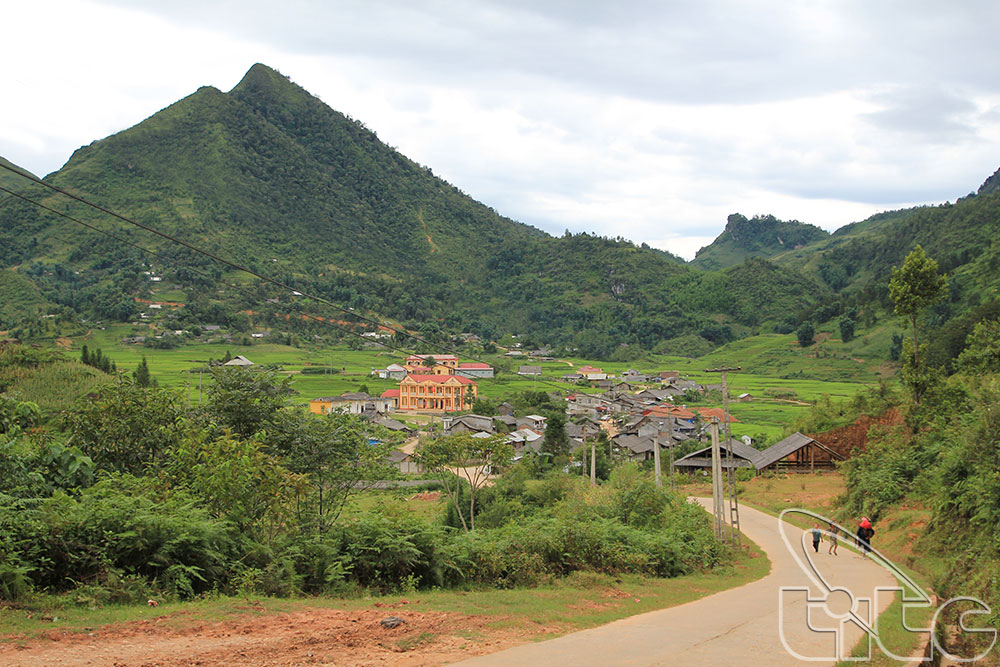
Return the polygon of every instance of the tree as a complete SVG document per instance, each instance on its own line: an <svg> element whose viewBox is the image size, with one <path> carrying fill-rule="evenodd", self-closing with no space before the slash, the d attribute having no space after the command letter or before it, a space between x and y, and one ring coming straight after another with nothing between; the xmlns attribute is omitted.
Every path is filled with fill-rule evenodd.
<svg viewBox="0 0 1000 667"><path fill-rule="evenodd" d="M807 320L800 325L796 331L798 341L801 347L805 348L813 344L815 335L815 330L812 322Z"/></svg>
<svg viewBox="0 0 1000 667"><path fill-rule="evenodd" d="M339 516L351 492L358 488L360 480L386 479L391 472L385 462L390 446L381 442L391 443L395 437L382 427L371 423L358 416L336 412L320 417L300 409L287 408L278 413L267 433L267 444L280 455L286 467L292 472L302 474L305 483L297 490L295 513L300 524L310 524L321 529L329 527Z"/></svg>
<svg viewBox="0 0 1000 667"><path fill-rule="evenodd" d="M222 426L230 429L241 436L248 437L271 426L279 410L286 405L286 398L294 392L290 387L290 378L279 376L276 371L258 367L222 366L211 369L213 383L208 387L206 412Z"/></svg>
<svg viewBox="0 0 1000 667"><path fill-rule="evenodd" d="M209 430L200 432L190 428L170 451L166 471L171 482L188 490L204 500L212 515L230 521L241 532L268 544L288 523L293 499L305 484L304 478L287 470L276 457L269 454L260 433L245 439L228 432L214 438Z"/></svg>
<svg viewBox="0 0 1000 667"><path fill-rule="evenodd" d="M426 440L417 450L414 457L426 470L440 473L447 493L455 504L462 526L468 531L475 530L475 508L476 492L484 486L492 474L508 464L513 455L513 449L504 435L495 435L485 438L475 438L468 432ZM469 485L468 520L459 503L461 485L465 482Z"/></svg>
<svg viewBox="0 0 1000 667"><path fill-rule="evenodd" d="M911 354L904 355L904 364L912 364L911 376L916 377L920 376L920 351L919 334L918 320L923 311L938 301L944 296L947 286L947 278L939 275L937 262L927 256L919 244L907 255L901 268L893 267L889 285L890 296L895 305L895 313L909 320L912 333L912 345ZM919 405L922 389L913 385L915 403Z"/></svg>
<svg viewBox="0 0 1000 667"><path fill-rule="evenodd" d="M958 356L957 365L961 371L968 373L1000 372L1000 319L996 320L983 321L976 324L972 332L968 337L966 349Z"/></svg>
<svg viewBox="0 0 1000 667"><path fill-rule="evenodd" d="M140 364L133 373L133 377L137 385L141 387L148 387L151 383L151 378L146 358L143 354Z"/></svg>
<svg viewBox="0 0 1000 667"><path fill-rule="evenodd" d="M901 358L903 343L903 336L898 333L892 333L889 349L889 356L892 361L897 361Z"/></svg>
<svg viewBox="0 0 1000 667"><path fill-rule="evenodd" d="M556 456L568 453L570 442L565 430L565 417L557 413L551 416L547 421L546 427L544 435L543 446L546 452Z"/></svg>
<svg viewBox="0 0 1000 667"><path fill-rule="evenodd" d="M846 343L853 339L855 332L855 321L846 315L839 319L839 327L842 341Z"/></svg>
<svg viewBox="0 0 1000 667"><path fill-rule="evenodd" d="M72 435L72 442L91 458L99 469L142 474L147 466L158 463L164 453L177 442L181 430L178 423L182 416L179 397L173 392L152 387L141 387L126 377L122 381L100 387L96 397L82 398L76 409L66 414L63 425Z"/></svg>

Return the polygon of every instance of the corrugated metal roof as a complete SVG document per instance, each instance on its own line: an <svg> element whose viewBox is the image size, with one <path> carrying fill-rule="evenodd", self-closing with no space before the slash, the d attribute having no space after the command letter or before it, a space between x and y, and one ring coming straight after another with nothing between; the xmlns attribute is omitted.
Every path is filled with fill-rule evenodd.
<svg viewBox="0 0 1000 667"><path fill-rule="evenodd" d="M757 465L758 469L766 467L782 459L792 453L811 443L815 443L819 447L828 452L835 458L841 460L845 460L843 456L826 446L812 438L797 432L790 436L761 452Z"/></svg>
<svg viewBox="0 0 1000 667"><path fill-rule="evenodd" d="M762 452L736 439L730 439L728 448L735 457L746 461L755 468L760 468L758 463ZM691 453L675 461L675 465L698 467L702 467L711 465L711 448L710 446ZM727 467L725 451L727 447L726 442L720 442L720 448L722 452L722 459L723 467ZM737 463L736 467L746 467Z"/></svg>

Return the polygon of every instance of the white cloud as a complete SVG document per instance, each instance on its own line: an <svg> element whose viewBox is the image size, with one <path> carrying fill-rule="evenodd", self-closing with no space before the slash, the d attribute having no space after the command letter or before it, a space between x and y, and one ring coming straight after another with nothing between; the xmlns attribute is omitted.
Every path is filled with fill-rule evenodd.
<svg viewBox="0 0 1000 667"><path fill-rule="evenodd" d="M955 198L975 189L1000 161L1000 84L989 66L1000 54L993 32L1000 6L993 2L874 4L860 0L790 4L778 1L685 3L633 0L620 3L469 0L458 5L428 1L294 0L285 3L128 0L56 0L10 6L5 25L46 27L42 30L9 30L0 46L7 66L0 71L0 85L17 103L0 106L0 155L41 174L56 169L80 146L134 124L205 84L229 90L255 61L275 67L331 106L362 121L388 143L502 213L557 234L567 229L631 238L689 257L721 231L728 213L770 213L832 229L884 209Z"/></svg>

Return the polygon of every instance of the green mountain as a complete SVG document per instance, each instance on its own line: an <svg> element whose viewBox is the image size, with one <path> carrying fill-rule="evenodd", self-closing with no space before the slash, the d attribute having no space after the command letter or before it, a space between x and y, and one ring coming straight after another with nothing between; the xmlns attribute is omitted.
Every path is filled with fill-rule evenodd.
<svg viewBox="0 0 1000 667"><path fill-rule="evenodd" d="M740 263L751 257L774 258L790 250L794 250L828 237L829 233L816 226L796 221L781 221L771 215L757 216L749 219L738 213L728 215L726 229L709 245L699 250L691 264L700 268L712 270L730 267Z"/></svg>
<svg viewBox="0 0 1000 667"><path fill-rule="evenodd" d="M823 298L824 290L799 270L756 262L720 273L699 271L672 255L645 246L583 234L555 238L498 214L386 145L361 123L334 110L277 72L258 63L228 94L206 86L131 128L81 148L48 180L159 230L343 306L396 320L433 337L438 330L471 331L490 337L506 332L532 335L550 345L574 346L593 356L607 356L626 343L650 348L680 336L699 336L715 344L771 326ZM137 316L137 299L150 299L160 288L144 272L160 275L187 303L169 324L245 323L245 311L257 326L305 327L296 315L305 311L345 320L343 313L308 302L302 304L160 238L117 221L33 184L24 191L40 202L156 253L148 254L19 200L0 203L0 267L20 267L19 276L31 280L43 299L88 318L125 322ZM238 280L251 294L226 286Z"/></svg>
<svg viewBox="0 0 1000 667"><path fill-rule="evenodd" d="M0 169L0 186L12 190L20 188L27 184L26 179L5 169ZM0 156L0 164L8 167L12 167L26 173L31 174L29 171L11 162ZM9 196L4 193L0 193L0 201Z"/></svg>

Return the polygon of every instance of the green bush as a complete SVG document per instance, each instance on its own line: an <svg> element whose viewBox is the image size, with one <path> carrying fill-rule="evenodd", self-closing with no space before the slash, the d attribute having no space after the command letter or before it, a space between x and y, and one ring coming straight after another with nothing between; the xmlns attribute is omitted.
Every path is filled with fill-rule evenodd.
<svg viewBox="0 0 1000 667"><path fill-rule="evenodd" d="M73 497L57 491L51 498L28 501L17 501L8 497L0 498L0 515L6 515L0 548L0 561L28 570L34 586L55 592L92 584L103 586L141 580L152 583L157 589L182 597L188 597L227 581L228 565L235 547L235 539L228 524L212 519L192 501L181 496L153 497L128 477L103 481Z"/></svg>
<svg viewBox="0 0 1000 667"><path fill-rule="evenodd" d="M341 568L358 585L388 592L400 590L404 583L415 581L422 585L442 585L443 576L436 552L443 542L444 528L429 524L407 512L384 512L382 513L365 513L339 527L338 532Z"/></svg>

